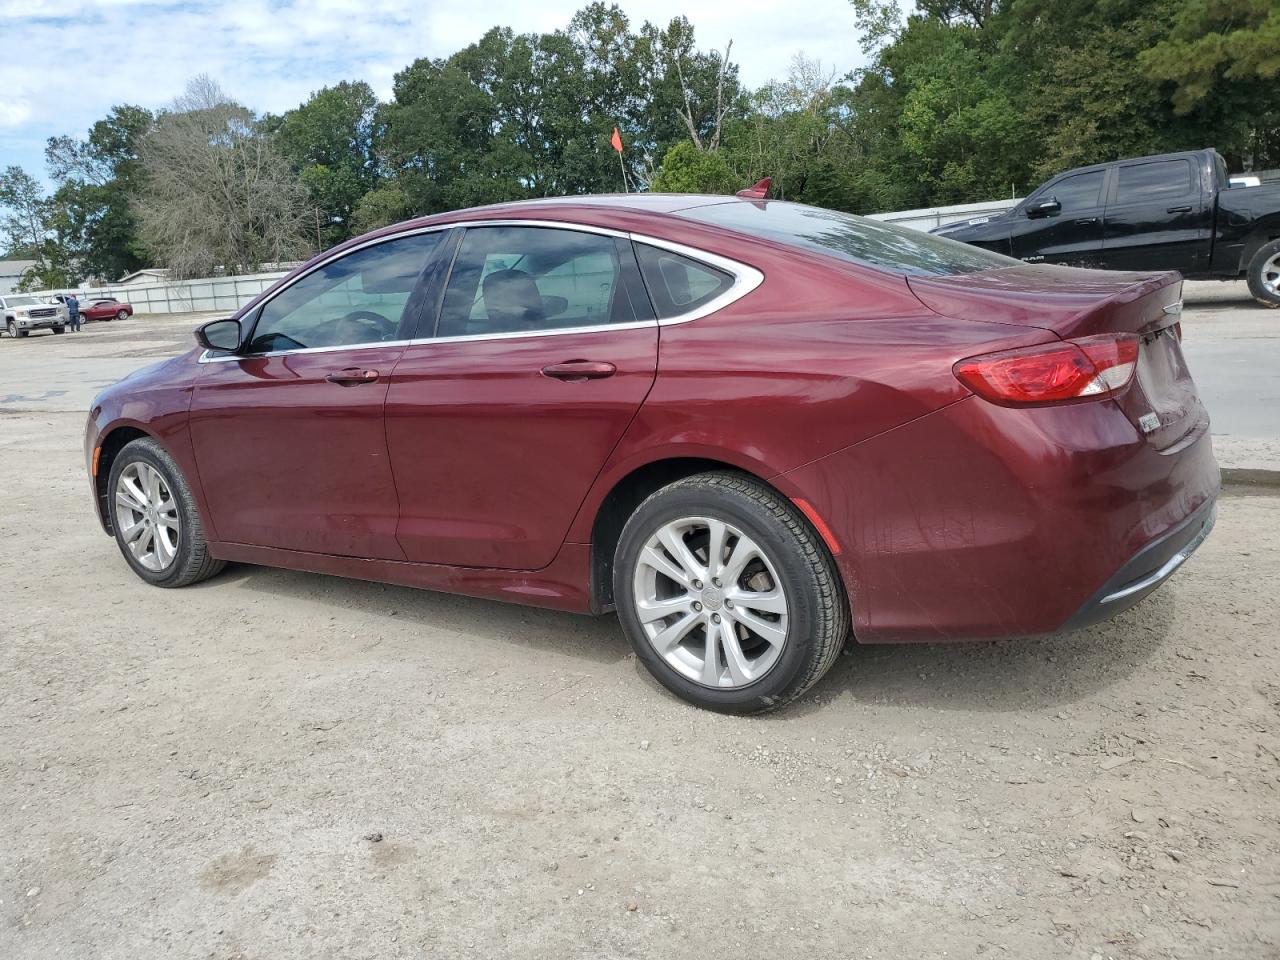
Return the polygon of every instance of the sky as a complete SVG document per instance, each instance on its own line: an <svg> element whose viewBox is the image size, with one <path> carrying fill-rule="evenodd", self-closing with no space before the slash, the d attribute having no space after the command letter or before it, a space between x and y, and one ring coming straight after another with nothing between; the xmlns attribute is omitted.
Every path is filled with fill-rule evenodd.
<svg viewBox="0 0 1280 960"><path fill-rule="evenodd" d="M213 2L165 2L159 0L0 0L0 34L6 54L0 57L0 169L15 163L47 183L43 152L45 142L51 135L82 135L115 104L129 103L154 108L168 104L199 72L211 75L228 93L258 112L280 112L298 105L313 91L343 80L366 80L384 100L390 95L393 75L417 58L445 56L477 40L490 27L503 24L519 32L547 32L563 27L586 0L493 0L479 5L433 0L237 0ZM742 82L751 88L786 74L793 55L802 51L840 75L863 64L849 0L808 0L801 11L770 0L706 0L691 10L687 0L621 0L634 29L647 19L662 25L684 13L694 25L700 49L721 48L731 39Z"/></svg>

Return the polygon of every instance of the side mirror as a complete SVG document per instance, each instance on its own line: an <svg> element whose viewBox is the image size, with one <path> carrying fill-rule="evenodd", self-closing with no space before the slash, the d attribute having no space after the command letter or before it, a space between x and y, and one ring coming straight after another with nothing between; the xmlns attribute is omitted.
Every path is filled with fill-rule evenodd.
<svg viewBox="0 0 1280 960"><path fill-rule="evenodd" d="M1061 205L1057 198L1050 196L1031 205L1027 210L1027 216L1030 218L1040 218L1058 214L1061 210Z"/></svg>
<svg viewBox="0 0 1280 960"><path fill-rule="evenodd" d="M214 320L195 329L194 335L198 344L206 349L215 351L226 352L237 350L241 343L241 326L238 320L232 319Z"/></svg>

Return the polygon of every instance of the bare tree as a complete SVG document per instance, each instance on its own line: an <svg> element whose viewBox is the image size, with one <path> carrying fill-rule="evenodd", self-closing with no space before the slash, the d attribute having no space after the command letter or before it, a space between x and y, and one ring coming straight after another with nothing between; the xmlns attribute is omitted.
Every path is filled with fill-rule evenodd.
<svg viewBox="0 0 1280 960"><path fill-rule="evenodd" d="M715 152L720 144L723 121L730 111L733 104L724 102L726 75L731 66L730 57L733 42L731 38L726 47L723 55L719 61L716 88L716 99L712 129L705 141L700 135L694 113L692 92L685 78L682 64L684 51L676 51L675 64L683 98L683 109L680 115L697 149L707 152Z"/></svg>
<svg viewBox="0 0 1280 960"><path fill-rule="evenodd" d="M228 97L213 80L203 74L191 81L169 110L160 114L141 146L142 186L134 201L142 241L176 278L209 275L221 268L230 273L255 270L265 263L293 260L307 252L307 201L304 188L249 110Z"/></svg>

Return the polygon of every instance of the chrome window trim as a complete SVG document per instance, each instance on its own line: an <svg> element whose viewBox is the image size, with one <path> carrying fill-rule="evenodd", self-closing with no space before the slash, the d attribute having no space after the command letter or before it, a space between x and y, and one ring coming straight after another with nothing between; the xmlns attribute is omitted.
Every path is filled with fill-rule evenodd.
<svg viewBox="0 0 1280 960"><path fill-rule="evenodd" d="M294 349L244 355L212 355L206 349L198 359L199 363L227 362L278 356L431 344L556 336L673 325L692 321L719 311L755 290L764 280L763 272L746 264L694 247L644 234L560 220L498 219L479 219L429 225L376 238L342 250L320 261L273 291L255 306L259 312L276 297L304 278L341 258L366 248L409 236L458 228L499 227L528 227L570 230L625 239L667 250L719 269L733 276L733 282L725 292L694 310L664 319L558 328L541 331L518 331L445 337L421 337L413 339Z"/></svg>

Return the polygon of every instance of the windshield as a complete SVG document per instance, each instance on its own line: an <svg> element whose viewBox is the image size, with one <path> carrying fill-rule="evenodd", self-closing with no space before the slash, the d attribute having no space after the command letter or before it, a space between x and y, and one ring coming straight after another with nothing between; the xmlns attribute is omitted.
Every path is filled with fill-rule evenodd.
<svg viewBox="0 0 1280 960"><path fill-rule="evenodd" d="M831 255L861 264L907 275L952 275L1020 265L1020 261L949 239L859 216L783 201L751 202L729 201L683 210L678 215L744 233Z"/></svg>
<svg viewBox="0 0 1280 960"><path fill-rule="evenodd" d="M9 306L29 306L38 305L42 302L32 296L13 296L5 299Z"/></svg>

